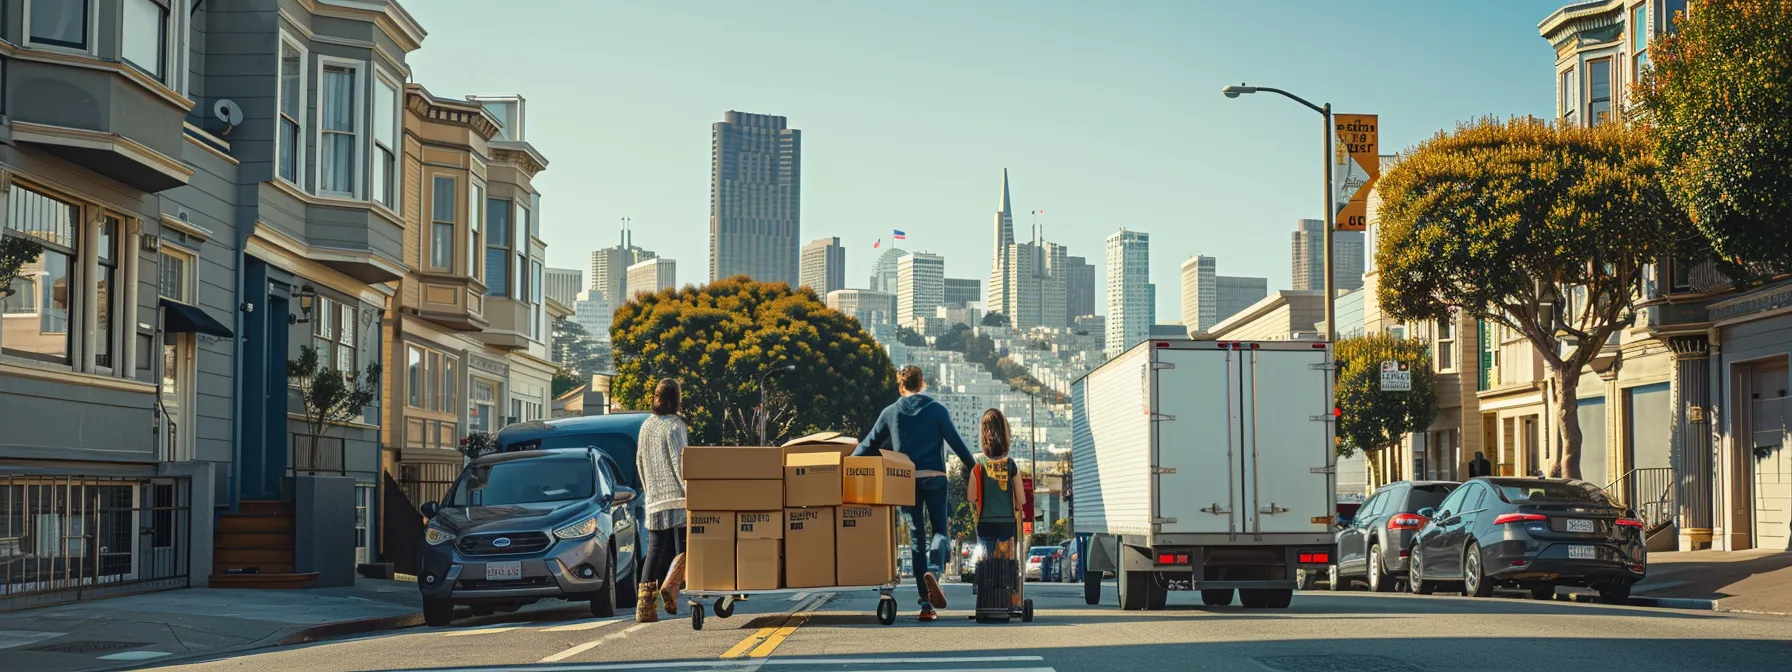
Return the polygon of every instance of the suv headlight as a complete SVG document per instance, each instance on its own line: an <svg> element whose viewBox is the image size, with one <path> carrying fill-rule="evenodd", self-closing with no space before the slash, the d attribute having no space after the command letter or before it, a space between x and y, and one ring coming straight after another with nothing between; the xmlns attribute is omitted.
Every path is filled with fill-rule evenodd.
<svg viewBox="0 0 1792 672"><path fill-rule="evenodd" d="M554 536L561 539L575 539L590 536L597 530L597 521L595 517L589 517L559 528L553 531Z"/></svg>
<svg viewBox="0 0 1792 672"><path fill-rule="evenodd" d="M452 541L458 536L434 525L431 525L425 529L425 540L430 546L435 546Z"/></svg>

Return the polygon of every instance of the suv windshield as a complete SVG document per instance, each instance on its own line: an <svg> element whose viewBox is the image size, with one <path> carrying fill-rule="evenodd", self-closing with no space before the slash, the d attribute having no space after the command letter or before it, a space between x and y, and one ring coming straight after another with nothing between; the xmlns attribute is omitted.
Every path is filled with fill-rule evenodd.
<svg viewBox="0 0 1792 672"><path fill-rule="evenodd" d="M468 466L457 481L446 505L455 507L512 505L576 500L592 497L594 488L594 475L589 459L583 456L531 458L496 461Z"/></svg>
<svg viewBox="0 0 1792 672"><path fill-rule="evenodd" d="M614 460L619 473L615 474L621 484L639 488L640 483L636 467L636 441L627 434L609 432L561 435L549 435L536 440L519 442L506 446L506 451L533 450L547 450L567 448L596 448Z"/></svg>
<svg viewBox="0 0 1792 672"><path fill-rule="evenodd" d="M1458 486L1454 484L1423 484L1412 486L1409 490L1406 500L1401 512L1411 513L1427 507L1435 508Z"/></svg>
<svg viewBox="0 0 1792 672"><path fill-rule="evenodd" d="M1556 482L1513 480L1491 482L1499 491L1503 499L1511 503L1538 502L1573 502L1609 505L1609 500L1603 491L1589 483L1581 482Z"/></svg>
<svg viewBox="0 0 1792 672"><path fill-rule="evenodd" d="M1046 546L1048 547L1036 547L1031 550L1029 555L1033 557L1041 557L1051 555L1056 548L1057 547Z"/></svg>

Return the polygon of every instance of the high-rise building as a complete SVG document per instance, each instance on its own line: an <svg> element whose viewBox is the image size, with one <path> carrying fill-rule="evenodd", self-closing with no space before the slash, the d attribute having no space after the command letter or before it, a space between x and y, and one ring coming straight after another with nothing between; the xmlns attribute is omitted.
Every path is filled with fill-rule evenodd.
<svg viewBox="0 0 1792 672"><path fill-rule="evenodd" d="M712 127L712 169L709 277L710 281L742 274L764 282L784 282L799 287L800 183L800 131L788 127L785 117L730 111Z"/></svg>
<svg viewBox="0 0 1792 672"><path fill-rule="evenodd" d="M897 290L897 273L898 261L909 254L906 250L892 247L881 253L875 261L868 288L874 291L894 295Z"/></svg>
<svg viewBox="0 0 1792 672"><path fill-rule="evenodd" d="M1110 357L1147 338L1151 328L1155 311L1152 305L1154 287L1149 281L1149 234L1122 228L1106 239L1107 278L1106 351Z"/></svg>
<svg viewBox="0 0 1792 672"><path fill-rule="evenodd" d="M988 310L994 312L1004 312L1008 310L1010 289L1008 285L1009 246L1014 243L1011 202L1007 170L1003 169L1002 183L997 210L994 215L994 244L990 279L985 305Z"/></svg>
<svg viewBox="0 0 1792 672"><path fill-rule="evenodd" d="M1325 227L1323 220L1301 219L1292 235L1292 284L1294 290L1324 291L1324 238ZM1364 233L1360 231L1334 231L1333 238L1334 262L1333 277L1335 290L1343 291L1362 289L1365 255Z"/></svg>
<svg viewBox="0 0 1792 672"><path fill-rule="evenodd" d="M626 295L631 299L640 293L655 293L662 290L676 288L676 265L673 259L655 257L630 266L627 270L627 284Z"/></svg>
<svg viewBox="0 0 1792 672"><path fill-rule="evenodd" d="M597 250L592 253L592 271L587 288L599 293L594 299L601 298L612 312L630 297L626 294L628 267L657 256L654 252L635 246L632 242L632 229L625 225L619 235L619 245Z"/></svg>
<svg viewBox="0 0 1792 672"><path fill-rule="evenodd" d="M598 290L586 290L576 294L573 306L574 314L570 319L581 326L589 334L596 338L605 340L609 339L609 330L615 308L610 305Z"/></svg>
<svg viewBox="0 0 1792 672"><path fill-rule="evenodd" d="M937 308L944 303L944 260L942 256L928 253L914 253L903 257L898 261L897 321L899 325L908 326L916 317L934 317Z"/></svg>
<svg viewBox="0 0 1792 672"><path fill-rule="evenodd" d="M864 289L840 289L828 293L826 300L829 307L842 313L857 318L864 327L872 331L874 327L894 325L896 315L896 295Z"/></svg>
<svg viewBox="0 0 1792 672"><path fill-rule="evenodd" d="M982 292L982 281L977 279L951 278L945 278L945 305L952 308L961 308L971 303L981 301L985 298Z"/></svg>
<svg viewBox="0 0 1792 672"><path fill-rule="evenodd" d="M1066 258L1067 269L1066 290L1066 326L1074 326L1076 319L1083 316L1096 314L1095 290L1096 280L1095 268L1084 257L1072 256Z"/></svg>
<svg viewBox="0 0 1792 672"><path fill-rule="evenodd" d="M558 302L563 306L572 307L576 301L576 295L583 290L583 284L582 271L575 269L545 268L545 296Z"/></svg>
<svg viewBox="0 0 1792 672"><path fill-rule="evenodd" d="M824 297L832 291L845 288L845 252L838 237L816 239L804 246L801 254L800 286L810 287L818 294Z"/></svg>
<svg viewBox="0 0 1792 672"><path fill-rule="evenodd" d="M1185 261L1181 268L1181 313L1183 325L1187 326L1190 333L1204 331L1267 296L1267 278L1217 276L1217 261L1214 257L1194 256Z"/></svg>
<svg viewBox="0 0 1792 672"><path fill-rule="evenodd" d="M1000 199L995 217L995 255L992 261L991 282L987 295L986 310L1005 314L1012 328L1024 330L1042 326L1063 327L1070 324L1068 289L1071 271L1065 247L1044 241L1041 230L1036 225L1028 242L1016 242L1013 231L1011 199L1007 173L1004 169Z"/></svg>

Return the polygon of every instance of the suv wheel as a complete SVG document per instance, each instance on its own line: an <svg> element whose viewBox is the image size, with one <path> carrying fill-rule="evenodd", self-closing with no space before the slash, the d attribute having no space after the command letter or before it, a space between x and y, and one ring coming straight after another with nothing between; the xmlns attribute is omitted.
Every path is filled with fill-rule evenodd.
<svg viewBox="0 0 1792 672"><path fill-rule="evenodd" d="M590 614L595 617L611 617L615 615L617 610L616 571L614 553L607 558L603 584L599 590L591 595L590 604Z"/></svg>
<svg viewBox="0 0 1792 672"><path fill-rule="evenodd" d="M1384 560L1379 544L1374 544L1369 547L1367 559L1368 564L1367 571L1367 579L1369 587L1372 592L1388 592L1393 586L1393 582L1386 572Z"/></svg>

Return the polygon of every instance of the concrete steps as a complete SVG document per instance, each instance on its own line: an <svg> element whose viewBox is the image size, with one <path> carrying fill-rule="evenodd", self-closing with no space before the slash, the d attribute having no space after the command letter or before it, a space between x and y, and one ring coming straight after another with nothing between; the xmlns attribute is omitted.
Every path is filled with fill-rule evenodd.
<svg viewBox="0 0 1792 672"><path fill-rule="evenodd" d="M244 501L239 503L238 513L222 515L214 535L213 568L208 581L213 588L228 588L300 589L315 586L317 573L295 573L294 509L290 501Z"/></svg>

